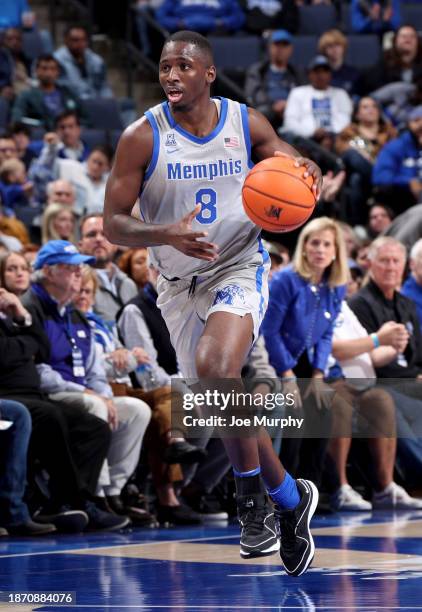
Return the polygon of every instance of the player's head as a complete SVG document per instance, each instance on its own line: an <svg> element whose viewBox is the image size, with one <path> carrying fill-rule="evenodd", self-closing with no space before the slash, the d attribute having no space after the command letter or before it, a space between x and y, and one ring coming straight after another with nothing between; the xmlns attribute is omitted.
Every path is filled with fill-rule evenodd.
<svg viewBox="0 0 422 612"><path fill-rule="evenodd" d="M159 74L159 79L173 110L187 111L194 107L198 100L204 96L209 96L210 87L216 76L216 71L213 61L212 49L207 39L200 34L190 31L180 31L171 35L165 42L160 59Z"/></svg>

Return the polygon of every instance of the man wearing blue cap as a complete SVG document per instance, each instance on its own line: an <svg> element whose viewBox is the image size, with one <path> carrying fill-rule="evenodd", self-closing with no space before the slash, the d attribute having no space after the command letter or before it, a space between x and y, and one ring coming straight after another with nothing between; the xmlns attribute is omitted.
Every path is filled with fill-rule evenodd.
<svg viewBox="0 0 422 612"><path fill-rule="evenodd" d="M287 30L276 30L269 36L268 53L268 58L251 66L246 75L245 92L249 104L264 114L276 129L282 125L287 98L291 90L299 84L300 80L296 70L289 62L293 49L293 37Z"/></svg>
<svg viewBox="0 0 422 612"><path fill-rule="evenodd" d="M102 362L96 355L96 346L89 323L82 314L73 307L71 300L81 287L81 265L93 263L93 257L80 254L74 245L65 240L53 240L45 244L39 252L33 266L39 271L40 277L38 282L34 283L25 297L25 304L37 320L42 323L50 343L50 355L48 361L38 365L42 390L49 394L50 399L64 403L69 406L83 407L89 412L107 421L112 429L112 435L107 464L103 467L97 490L97 497L117 497L135 469L138 461L143 437L151 415L150 410L146 403L136 398L122 397L115 398L108 383ZM125 527L129 522L127 516L120 516L115 528ZM131 515L136 520L150 519L139 510L137 516ZM105 500L97 500L103 508L108 509Z"/></svg>

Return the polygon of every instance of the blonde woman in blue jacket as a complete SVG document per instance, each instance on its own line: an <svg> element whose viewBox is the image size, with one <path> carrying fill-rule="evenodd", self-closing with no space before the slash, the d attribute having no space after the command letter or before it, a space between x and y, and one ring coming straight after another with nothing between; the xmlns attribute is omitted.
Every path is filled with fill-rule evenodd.
<svg viewBox="0 0 422 612"><path fill-rule="evenodd" d="M334 323L341 308L341 303L345 294L348 271L346 251L341 229L333 219L322 217L313 220L305 226L299 236L292 265L275 274L271 281L269 303L262 329L271 364L282 381L284 393L293 393L295 397L294 416L303 410L305 418L304 427L317 424L328 434L330 430L330 417L328 408L332 397L327 386L323 382L324 373L331 350ZM325 439L311 438L316 432L305 429L308 439L303 440L304 430L299 437L283 439L281 454L288 470L294 473L298 470L301 461L300 469L311 475L314 482L319 483L327 443ZM297 378L310 380L302 397Z"/></svg>

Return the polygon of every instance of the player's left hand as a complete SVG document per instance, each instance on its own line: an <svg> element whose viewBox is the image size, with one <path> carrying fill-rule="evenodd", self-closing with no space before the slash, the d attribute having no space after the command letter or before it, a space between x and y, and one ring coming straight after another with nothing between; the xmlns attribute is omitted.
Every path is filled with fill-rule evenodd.
<svg viewBox="0 0 422 612"><path fill-rule="evenodd" d="M312 176L313 180L312 190L314 193L316 200L318 200L321 194L322 185L323 181L321 169L319 167L315 162L310 159L303 157L295 157L295 167L305 166L305 171L303 175L305 179L309 176ZM286 153L279 151L275 151L273 156L286 156Z"/></svg>

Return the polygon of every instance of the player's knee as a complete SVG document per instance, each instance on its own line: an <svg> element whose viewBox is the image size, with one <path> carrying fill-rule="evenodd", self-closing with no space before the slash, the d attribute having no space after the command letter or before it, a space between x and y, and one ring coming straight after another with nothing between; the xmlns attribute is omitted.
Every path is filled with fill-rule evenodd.
<svg viewBox="0 0 422 612"><path fill-rule="evenodd" d="M240 378L241 374L241 367L236 356L234 355L226 355L223 353L217 353L210 355L206 352L199 352L196 359L196 367L199 378L212 378L216 379L229 378Z"/></svg>

